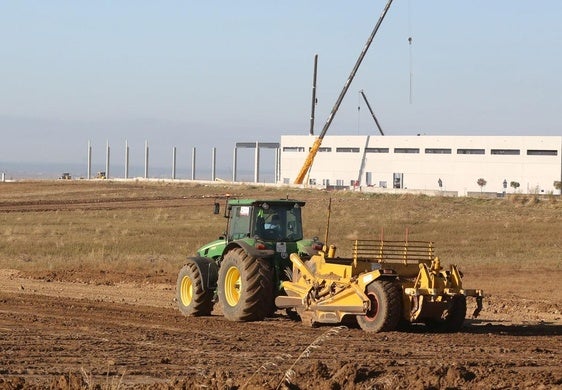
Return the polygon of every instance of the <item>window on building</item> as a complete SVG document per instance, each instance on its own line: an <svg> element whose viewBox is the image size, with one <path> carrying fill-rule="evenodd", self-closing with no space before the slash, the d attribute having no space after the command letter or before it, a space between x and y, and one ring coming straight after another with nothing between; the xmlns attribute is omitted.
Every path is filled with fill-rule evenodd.
<svg viewBox="0 0 562 390"><path fill-rule="evenodd" d="M330 184L329 179L323 179L322 181L322 185L327 186L331 185Z"/></svg>
<svg viewBox="0 0 562 390"><path fill-rule="evenodd" d="M336 182L336 186L344 186L344 180L340 179L337 179Z"/></svg>
<svg viewBox="0 0 562 390"><path fill-rule="evenodd" d="M527 155L538 156L556 156L558 155L558 151L556 150L527 150Z"/></svg>
<svg viewBox="0 0 562 390"><path fill-rule="evenodd" d="M316 179L314 178L310 178L309 181L309 185L316 185Z"/></svg>
<svg viewBox="0 0 562 390"><path fill-rule="evenodd" d="M520 150L518 149L491 149L491 154L494 155L520 155Z"/></svg>
<svg viewBox="0 0 562 390"><path fill-rule="evenodd" d="M457 154L474 154L481 155L485 154L485 149L457 149Z"/></svg>
<svg viewBox="0 0 562 390"><path fill-rule="evenodd" d="M303 147L283 147L283 152L304 152L305 148Z"/></svg>
<svg viewBox="0 0 562 390"><path fill-rule="evenodd" d="M330 147L320 147L318 150L318 152L331 152L332 150L332 148Z"/></svg>
<svg viewBox="0 0 562 390"><path fill-rule="evenodd" d="M360 149L361 148L349 147L338 147L337 149L336 147L336 152L349 153L359 153Z"/></svg>
<svg viewBox="0 0 562 390"><path fill-rule="evenodd" d="M426 148L425 151L426 154L451 154L452 152L453 151L449 148Z"/></svg>
<svg viewBox="0 0 562 390"><path fill-rule="evenodd" d="M418 148L394 148L394 153L410 153L415 154L420 152L420 149Z"/></svg>
<svg viewBox="0 0 562 390"><path fill-rule="evenodd" d="M389 148L366 148L365 151L367 153L389 153Z"/></svg>

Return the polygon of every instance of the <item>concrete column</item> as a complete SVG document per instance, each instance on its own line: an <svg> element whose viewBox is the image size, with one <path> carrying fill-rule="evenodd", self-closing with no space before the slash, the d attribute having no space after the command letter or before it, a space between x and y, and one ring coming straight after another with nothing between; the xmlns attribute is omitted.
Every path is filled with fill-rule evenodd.
<svg viewBox="0 0 562 390"><path fill-rule="evenodd" d="M109 179L110 177L110 148L109 141L107 141L106 154L106 170L105 168L106 173L105 175L106 179Z"/></svg>
<svg viewBox="0 0 562 390"><path fill-rule="evenodd" d="M172 179L175 180L176 178L176 147L173 147L172 152Z"/></svg>
<svg viewBox="0 0 562 390"><path fill-rule="evenodd" d="M196 149L197 148L193 147L192 152L192 165L191 180L195 180L196 178Z"/></svg>
<svg viewBox="0 0 562 390"><path fill-rule="evenodd" d="M148 142L149 141L145 140L145 159L144 178L146 178L146 180L149 176L149 149Z"/></svg>
<svg viewBox="0 0 562 390"><path fill-rule="evenodd" d="M216 149L214 146L212 149L212 163L211 167L212 167L211 177L211 181L215 181L216 179Z"/></svg>
<svg viewBox="0 0 562 390"><path fill-rule="evenodd" d="M276 148L275 151L275 175L273 178L273 179L277 184L281 179L281 153L279 152L279 148Z"/></svg>
<svg viewBox="0 0 562 390"><path fill-rule="evenodd" d="M254 182L257 183L259 182L259 156L260 158L259 142L256 142L255 149L255 154L254 173Z"/></svg>
<svg viewBox="0 0 562 390"><path fill-rule="evenodd" d="M87 160L87 178L88 180L91 179L91 173L92 155L92 150L91 143L92 142L88 141Z"/></svg>
<svg viewBox="0 0 562 390"><path fill-rule="evenodd" d="M238 148L234 147L233 154L233 162L232 181L235 182L236 182L237 178L237 149Z"/></svg>
<svg viewBox="0 0 562 390"><path fill-rule="evenodd" d="M124 175L125 179L128 179L129 175L129 148L127 140L125 142L125 170Z"/></svg>

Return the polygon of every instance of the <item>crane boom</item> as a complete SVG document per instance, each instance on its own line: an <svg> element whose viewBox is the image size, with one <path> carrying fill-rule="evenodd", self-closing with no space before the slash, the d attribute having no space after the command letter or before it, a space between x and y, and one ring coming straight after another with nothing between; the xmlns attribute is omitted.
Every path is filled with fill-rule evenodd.
<svg viewBox="0 0 562 390"><path fill-rule="evenodd" d="M316 54L314 58L314 69L313 76L312 97L311 111L310 124L310 135L314 134L315 109L316 103L316 90L317 70L318 58L318 54Z"/></svg>
<svg viewBox="0 0 562 390"><path fill-rule="evenodd" d="M374 120L378 129L382 136L384 136L384 133L371 107L363 90L360 91L360 92Z"/></svg>
<svg viewBox="0 0 562 390"><path fill-rule="evenodd" d="M373 40L393 1L394 0L388 0L388 1L381 14L363 49L360 54L345 84L328 117L320 134L314 142L304 163L294 182L296 184L302 184L305 176L310 169L324 137L334 118L334 117L354 78L358 69L362 62Z"/></svg>

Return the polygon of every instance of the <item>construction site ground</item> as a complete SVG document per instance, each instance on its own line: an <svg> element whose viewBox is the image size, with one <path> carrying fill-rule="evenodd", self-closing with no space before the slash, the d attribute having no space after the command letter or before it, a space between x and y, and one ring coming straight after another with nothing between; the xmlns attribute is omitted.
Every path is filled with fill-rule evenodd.
<svg viewBox="0 0 562 390"><path fill-rule="evenodd" d="M468 288L482 288L486 293L483 311L477 319L468 318L462 332L449 334L431 333L419 324L407 330L374 334L364 332L353 325L310 327L292 320L282 311L262 322L236 323L225 320L218 306L209 317L188 318L181 315L175 301L175 281L171 275L156 277L134 269L108 272L98 268L94 271L78 266L74 269L25 271L6 268L0 270L0 389L262 389L506 389L517 388L562 389L562 269L534 267L531 271L489 264L465 272L464 285ZM38 206L37 201L28 204L10 205L17 212ZM150 207L150 202L161 204L158 200L141 200L134 207ZM474 301L469 300L469 315L474 308ZM43 204L44 210L55 207Z"/></svg>
<svg viewBox="0 0 562 390"><path fill-rule="evenodd" d="M463 332L452 334L428 333L421 325L407 331L369 334L350 325L346 327L325 326L312 328L291 320L281 312L271 319L250 323L227 322L216 309L211 317L187 318L180 314L174 301L174 286L170 284L147 284L137 275L131 275L128 281L106 275L97 282L79 281L86 275L36 275L40 278L23 277L17 271L0 270L0 388L153 388L157 389L202 388L266 389L270 388L381 389L479 388L486 389L522 388L562 388L562 333L561 294L552 281L553 275L537 274L536 292L530 291L524 299L512 291L523 275L515 273L501 280L479 280L480 284L493 285L494 294L485 300L485 308L478 320L468 320ZM552 292L548 301L541 298L539 291L542 287ZM562 280L560 271L555 279Z"/></svg>

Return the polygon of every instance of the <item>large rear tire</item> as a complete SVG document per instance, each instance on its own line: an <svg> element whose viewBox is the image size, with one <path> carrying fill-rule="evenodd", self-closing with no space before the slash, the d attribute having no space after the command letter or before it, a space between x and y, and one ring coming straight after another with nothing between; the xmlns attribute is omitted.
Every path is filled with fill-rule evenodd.
<svg viewBox="0 0 562 390"><path fill-rule="evenodd" d="M212 299L214 294L212 290L205 288L200 271L195 263L190 262L183 266L178 275L176 290L178 306L181 312L187 316L205 316L210 315L213 307Z"/></svg>
<svg viewBox="0 0 562 390"><path fill-rule="evenodd" d="M396 282L388 280L377 280L368 285L366 293L371 302L371 309L364 315L360 315L356 316L357 322L363 331L372 332L379 332L392 331L397 329L401 317L402 305L402 293L401 288Z"/></svg>
<svg viewBox="0 0 562 390"><path fill-rule="evenodd" d="M230 321L260 321L272 312L274 288L273 283L273 270L266 260L252 257L240 248L232 250L225 255L219 270L218 286L217 293L222 306L224 316Z"/></svg>

